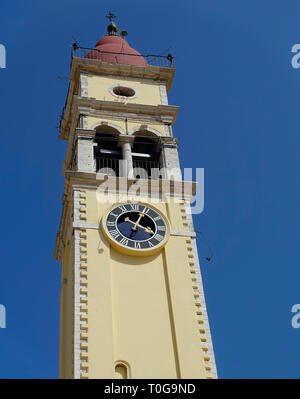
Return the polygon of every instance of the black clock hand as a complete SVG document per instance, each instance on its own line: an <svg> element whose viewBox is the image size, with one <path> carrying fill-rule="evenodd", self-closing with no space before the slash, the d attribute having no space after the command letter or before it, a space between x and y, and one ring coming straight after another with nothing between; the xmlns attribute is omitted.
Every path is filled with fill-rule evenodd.
<svg viewBox="0 0 300 399"><path fill-rule="evenodd" d="M132 228L132 231L137 231L138 227L142 228L146 233L154 234L154 233L150 227L145 227L143 226L139 223L138 222L140 219L140 217L137 222L132 222L129 218L130 217L126 217L125 220L127 222L129 222L133 224L134 226L134 228Z"/></svg>

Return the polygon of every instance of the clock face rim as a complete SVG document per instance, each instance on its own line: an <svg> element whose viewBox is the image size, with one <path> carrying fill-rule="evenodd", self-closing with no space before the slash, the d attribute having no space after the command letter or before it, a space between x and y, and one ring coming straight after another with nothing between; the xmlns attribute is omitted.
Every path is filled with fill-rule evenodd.
<svg viewBox="0 0 300 399"><path fill-rule="evenodd" d="M169 238L170 234L170 226L168 221L164 214L160 210L153 206L143 202L139 201L135 201L129 202L130 201L125 201L115 204L113 204L104 214L101 221L102 230L104 234L114 248L119 251L127 255L139 256L140 257L145 256L149 256L160 252L167 242ZM163 240L158 244L153 247L147 248L132 248L127 246L120 243L111 236L107 227L107 219L110 213L115 209L123 205L132 205L134 204L141 205L146 207L150 209L159 215L163 221L166 227L166 233ZM151 238L144 240L135 240L138 242L144 242L150 240ZM116 225L116 228L124 238L128 238L121 233ZM117 221L122 214L119 214L116 220ZM154 223L156 228L155 235L157 231L157 226L155 222ZM152 220L154 219L149 216ZM131 211L134 213L135 211Z"/></svg>

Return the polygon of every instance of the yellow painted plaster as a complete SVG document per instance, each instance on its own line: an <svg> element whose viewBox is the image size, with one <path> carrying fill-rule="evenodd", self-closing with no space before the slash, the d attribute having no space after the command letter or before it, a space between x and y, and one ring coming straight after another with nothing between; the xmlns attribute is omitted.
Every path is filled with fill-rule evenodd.
<svg viewBox="0 0 300 399"><path fill-rule="evenodd" d="M60 311L61 309L60 317L60 378L72 378L72 366L73 360L72 358L73 344L72 340L73 336L73 287L72 283L73 277L73 271L72 258L70 255L70 246L67 242L64 260L62 266L62 281L60 303Z"/></svg>
<svg viewBox="0 0 300 399"><path fill-rule="evenodd" d="M161 104L161 100L159 87L159 83L157 82L146 79L141 80L139 79L132 79L124 77L109 76L93 75L88 75L88 97L107 101L123 102L123 100L111 94L110 88L117 85L122 86L129 86L136 90L137 96L133 98L126 98L126 103L136 103L141 104L156 105Z"/></svg>
<svg viewBox="0 0 300 399"><path fill-rule="evenodd" d="M126 134L126 124L125 119L115 119L106 117L102 117L88 116L87 119L87 129L93 129L102 123L107 123L118 130L122 134ZM154 131L158 135L165 136L165 126L161 123L150 123L141 121L137 121L127 120L127 134L131 134L137 130L145 130L149 129Z"/></svg>
<svg viewBox="0 0 300 399"><path fill-rule="evenodd" d="M119 371L115 376L115 362L125 362L129 365L131 378L207 378L198 324L186 241L186 237L171 236L164 249L158 254L142 258L125 255L112 248L101 230L86 228L88 283L88 378L119 378ZM112 203L98 204L95 190L86 190L86 223L99 223L103 215L111 207ZM176 203L166 204L162 202L150 206L157 208L168 219L172 229L183 230L180 210L181 204ZM72 315L72 301L64 299L63 311L64 327L63 342L71 337ZM71 363L69 346L65 346L62 366L65 370L61 375L66 378L70 378L70 371L66 365Z"/></svg>

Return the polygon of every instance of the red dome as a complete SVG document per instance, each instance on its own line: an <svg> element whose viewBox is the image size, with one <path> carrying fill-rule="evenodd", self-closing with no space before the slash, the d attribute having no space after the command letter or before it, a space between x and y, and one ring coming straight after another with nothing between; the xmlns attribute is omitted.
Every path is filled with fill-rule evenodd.
<svg viewBox="0 0 300 399"><path fill-rule="evenodd" d="M123 64L141 66L148 66L147 62L141 54L129 46L126 40L118 36L113 35L109 35L104 37L98 41L94 49L89 52L85 57L86 58L98 59L104 62L111 63Z"/></svg>

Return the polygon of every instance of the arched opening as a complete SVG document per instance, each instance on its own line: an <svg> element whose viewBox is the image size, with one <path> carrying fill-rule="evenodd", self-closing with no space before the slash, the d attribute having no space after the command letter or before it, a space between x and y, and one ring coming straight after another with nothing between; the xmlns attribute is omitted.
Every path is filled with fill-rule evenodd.
<svg viewBox="0 0 300 399"><path fill-rule="evenodd" d="M118 147L118 139L119 131L115 128L108 125L103 125L96 127L96 133L94 143L94 157L96 165L96 172L100 172L110 175L113 175L112 170L116 176L119 176L119 160L122 159L122 153L120 147Z"/></svg>
<svg viewBox="0 0 300 399"><path fill-rule="evenodd" d="M150 179L158 179L160 176L159 172L160 168L161 150L159 141L159 137L153 133L146 130L138 130L133 134L135 137L132 150L133 166L136 178L143 177L142 175L146 176ZM144 170L146 173L141 173L140 171Z"/></svg>
<svg viewBox="0 0 300 399"><path fill-rule="evenodd" d="M159 179L161 166L161 147L160 136L146 129L141 129L136 131L128 136L121 134L117 128L107 124L102 124L96 127L96 132L94 142L94 149L95 169L97 173L101 173L109 175L118 176L126 174L123 169L124 164L121 165L120 160L124 159L129 164L130 170L133 168L134 178L153 179ZM126 150L129 144L130 148ZM127 158L125 156L127 150ZM130 153L128 157L128 152ZM131 160L132 163L130 167Z"/></svg>
<svg viewBox="0 0 300 399"><path fill-rule="evenodd" d="M129 366L127 363L123 362L120 361L115 364L115 379L129 379L130 377Z"/></svg>

